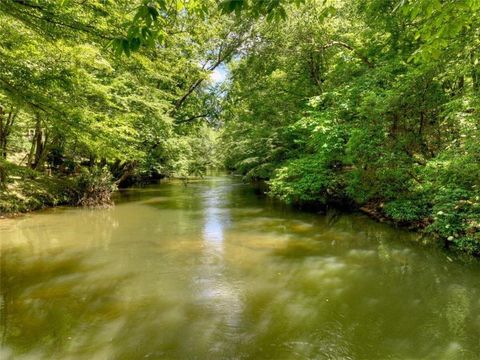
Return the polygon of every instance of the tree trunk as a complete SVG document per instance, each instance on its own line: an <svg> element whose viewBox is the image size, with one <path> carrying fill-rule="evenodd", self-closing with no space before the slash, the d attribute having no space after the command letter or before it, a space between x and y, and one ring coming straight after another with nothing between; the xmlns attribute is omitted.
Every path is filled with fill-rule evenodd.
<svg viewBox="0 0 480 360"><path fill-rule="evenodd" d="M7 175L7 173L4 162L1 159L0 162L0 191L6 189Z"/></svg>
<svg viewBox="0 0 480 360"><path fill-rule="evenodd" d="M115 181L115 185L116 185L121 188L123 187L130 177L134 175L136 167L137 167L137 161L127 161L122 167L122 172L120 176L120 178Z"/></svg>
<svg viewBox="0 0 480 360"><path fill-rule="evenodd" d="M8 138L10 134L16 118L17 117L17 113L16 109L12 107L6 118L5 116L6 114L3 109L0 105L0 157L6 160L7 156L7 150Z"/></svg>
<svg viewBox="0 0 480 360"><path fill-rule="evenodd" d="M37 143L35 157L35 165L33 169L38 170L42 169L45 162L47 153L46 148L48 138L48 134L43 135L43 130L39 139L39 143Z"/></svg>
<svg viewBox="0 0 480 360"><path fill-rule="evenodd" d="M44 132L41 126L41 120L39 115L37 115L36 120L35 132L33 137L32 142L31 148L29 156L29 163L31 168L37 170L41 168L43 164L45 156L45 151L47 139L47 133L44 137Z"/></svg>
<svg viewBox="0 0 480 360"><path fill-rule="evenodd" d="M0 104L0 150L1 154L0 155L2 159L6 159L6 150L4 147L4 143L6 146L6 134L4 133L5 121L6 121L4 117L5 116L4 109Z"/></svg>

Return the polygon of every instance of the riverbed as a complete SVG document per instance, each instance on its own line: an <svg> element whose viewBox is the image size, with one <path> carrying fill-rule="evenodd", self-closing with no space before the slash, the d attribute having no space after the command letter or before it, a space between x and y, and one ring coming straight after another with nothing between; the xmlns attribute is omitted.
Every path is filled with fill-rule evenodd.
<svg viewBox="0 0 480 360"><path fill-rule="evenodd" d="M360 214L329 213L325 215L302 212L281 205L259 194L235 177L212 176L187 184L174 181L120 192L116 197L116 207L107 209L58 208L0 221L1 267L0 359L86 359L380 359L478 359L480 352L480 264L455 262L444 250L417 245L419 235L377 223Z"/></svg>

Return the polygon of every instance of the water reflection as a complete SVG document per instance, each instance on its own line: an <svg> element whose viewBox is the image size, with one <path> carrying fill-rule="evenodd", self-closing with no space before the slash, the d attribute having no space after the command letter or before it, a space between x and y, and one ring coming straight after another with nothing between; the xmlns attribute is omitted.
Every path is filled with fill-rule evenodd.
<svg viewBox="0 0 480 360"><path fill-rule="evenodd" d="M1 288L1 350L0 354L2 359L15 359L30 358L43 359L62 358L68 355L73 357L77 355L81 358L95 354L95 344L108 343L109 337L103 330L117 321L125 310L122 299L118 297L117 289L121 288L123 283L128 280L128 276L119 275L99 278L97 274L99 268L87 264L85 252L67 252L52 251L46 256L33 255L18 248L2 249L0 280Z"/></svg>
<svg viewBox="0 0 480 360"><path fill-rule="evenodd" d="M223 232L225 224L228 220L228 213L223 209L221 205L224 201L225 193L220 186L220 188L210 188L202 194L204 198L203 211L205 215L205 222L203 230L203 239L207 246L211 247L220 252L222 251L224 236Z"/></svg>
<svg viewBox="0 0 480 360"><path fill-rule="evenodd" d="M223 179L204 189L202 193L204 214L203 240L203 248L202 261L198 268L198 274L195 279L195 284L199 289L199 296L196 300L210 315L209 330L205 336L204 342L211 345L207 354L216 357L234 356L228 345L238 337L238 327L242 315L243 305L239 288L229 275L229 266L228 262L230 249L225 243L225 237L229 235L230 217L230 206L228 196L230 190L229 183Z"/></svg>
<svg viewBox="0 0 480 360"><path fill-rule="evenodd" d="M374 223L362 216L336 214L332 216L295 212L258 196L246 186L221 176L190 184L172 183L131 190L118 195L117 207L107 210L58 209L0 223L1 359L226 359L477 359L480 352L480 265L464 265L448 261L444 252L415 246L415 235Z"/></svg>

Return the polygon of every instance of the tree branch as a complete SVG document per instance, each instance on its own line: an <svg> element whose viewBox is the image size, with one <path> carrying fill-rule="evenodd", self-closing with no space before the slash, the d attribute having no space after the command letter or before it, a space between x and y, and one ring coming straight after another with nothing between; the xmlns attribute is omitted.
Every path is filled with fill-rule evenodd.
<svg viewBox="0 0 480 360"><path fill-rule="evenodd" d="M202 78L197 79L189 88L187 92L180 98L175 102L175 105L173 110L172 113L173 114L180 108L190 95L202 84L206 77L202 77ZM214 63L209 67L206 70L210 72L215 70L226 58L232 54L235 49L233 46L229 51L228 51L222 56L219 55L216 62Z"/></svg>
<svg viewBox="0 0 480 360"><path fill-rule="evenodd" d="M196 115L186 119L183 119L175 121L175 124L181 124L193 121L200 118L204 118L208 116L210 114L206 113L204 114Z"/></svg>
<svg viewBox="0 0 480 360"><path fill-rule="evenodd" d="M237 48L243 43L245 39L245 35L248 34L251 24L247 24L246 28L240 31L238 38L230 44L220 44L218 54L216 60L212 65L207 68L209 72L213 71L223 62L234 53ZM174 103L174 107L170 115L174 115L192 93L202 84L206 77L203 77L196 80L189 88L185 94ZM209 63L207 62L205 65Z"/></svg>

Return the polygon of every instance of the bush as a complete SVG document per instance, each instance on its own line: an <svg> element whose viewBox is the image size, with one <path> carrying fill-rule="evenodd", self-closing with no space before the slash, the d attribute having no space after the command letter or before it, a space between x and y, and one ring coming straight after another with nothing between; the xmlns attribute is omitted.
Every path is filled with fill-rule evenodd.
<svg viewBox="0 0 480 360"><path fill-rule="evenodd" d="M382 129L376 128L367 128L365 129L352 131L351 137L347 145L347 155L350 159L353 165L352 170L348 175L348 179L347 192L350 197L360 204L374 200L389 201L397 199L400 194L408 194L412 186L412 179L410 173L412 170L412 160L403 152L389 144L386 136Z"/></svg>
<svg viewBox="0 0 480 360"><path fill-rule="evenodd" d="M404 223L419 222L429 217L430 213L430 207L425 198L417 197L419 198L406 199L402 199L394 200L389 202L384 205L383 210L386 215L393 220L397 222Z"/></svg>
<svg viewBox="0 0 480 360"><path fill-rule="evenodd" d="M427 230L436 236L446 239L458 248L473 254L480 254L480 197L472 192L464 189L444 188L435 196L433 210L432 208L434 222L429 226Z"/></svg>
<svg viewBox="0 0 480 360"><path fill-rule="evenodd" d="M480 163L478 157L478 145L474 145L471 151L459 151L460 149L445 152L426 166L423 176L429 190L432 195L432 214L433 222L427 229L430 233L439 238L446 239L449 243L462 250L472 254L480 255Z"/></svg>
<svg viewBox="0 0 480 360"><path fill-rule="evenodd" d="M321 204L325 204L329 202L333 202L335 198L341 196L343 187L340 178L335 170L330 167L323 159L317 156L311 155L306 157L287 162L284 166L277 170L273 179L269 181L270 193L274 196L288 203L302 203L317 202Z"/></svg>
<svg viewBox="0 0 480 360"><path fill-rule="evenodd" d="M115 188L112 176L106 167L102 168L98 167L94 167L89 170L84 168L76 181L77 188L79 196L78 205L89 207L100 207L109 206L112 204L111 195Z"/></svg>

